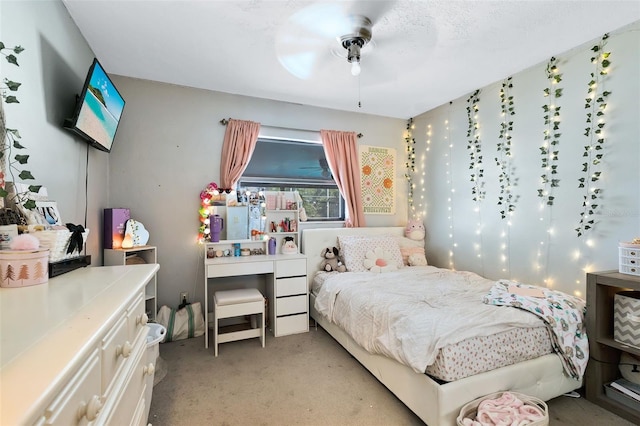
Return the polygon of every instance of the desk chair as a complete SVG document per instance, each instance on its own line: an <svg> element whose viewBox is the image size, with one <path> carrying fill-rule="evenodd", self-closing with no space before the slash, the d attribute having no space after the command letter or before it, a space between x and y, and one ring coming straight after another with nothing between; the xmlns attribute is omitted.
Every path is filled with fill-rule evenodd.
<svg viewBox="0 0 640 426"><path fill-rule="evenodd" d="M265 344L265 302L264 297L260 291L254 288L238 289L219 291L214 292L214 320L213 324L214 334L214 356L218 357L218 345L222 343L257 337L260 337L262 347L264 348ZM219 333L219 319L235 317L254 314L259 314L261 318L258 328L224 333Z"/></svg>

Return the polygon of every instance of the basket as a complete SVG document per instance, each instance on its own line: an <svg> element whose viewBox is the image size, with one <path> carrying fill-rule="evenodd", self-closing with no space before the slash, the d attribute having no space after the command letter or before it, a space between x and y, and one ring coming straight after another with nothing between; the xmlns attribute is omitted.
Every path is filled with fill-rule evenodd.
<svg viewBox="0 0 640 426"><path fill-rule="evenodd" d="M526 405L531 405L536 407L544 412L544 417L540 419L526 424L528 426L545 426L549 425L549 421L548 408L545 402L537 398L523 394L509 391L509 393L522 401ZM464 426L463 419L467 418L472 419L476 419L477 409L481 402L490 399L495 399L501 397L505 392L497 392L495 393L478 398L464 405L461 410L456 423L459 426Z"/></svg>
<svg viewBox="0 0 640 426"><path fill-rule="evenodd" d="M60 261L79 257L81 254L81 249L74 250L72 253L67 253L67 250L72 232L67 230L46 230L44 231L37 231L32 234L39 239L41 248L45 248L49 249L49 262L52 263ZM87 229L82 233L83 241L83 245L85 244L89 233L89 229Z"/></svg>
<svg viewBox="0 0 640 426"><path fill-rule="evenodd" d="M615 294L614 299L614 340L622 344L632 346L636 348L640 348L640 318L637 314L640 310L640 291L622 291Z"/></svg>

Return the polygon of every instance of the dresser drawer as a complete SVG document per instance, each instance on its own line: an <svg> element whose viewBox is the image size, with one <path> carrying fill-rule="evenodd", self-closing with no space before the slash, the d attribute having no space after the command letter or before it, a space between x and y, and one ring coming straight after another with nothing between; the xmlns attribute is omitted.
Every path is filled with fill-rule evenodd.
<svg viewBox="0 0 640 426"><path fill-rule="evenodd" d="M207 265L207 277L211 278L214 277L223 277L273 273L273 261L255 261L257 262L236 263L222 264L224 263Z"/></svg>
<svg viewBox="0 0 640 426"><path fill-rule="evenodd" d="M128 338L132 345L136 339L137 340L138 336L145 327L148 321L148 318L145 312L145 304L144 295L140 294L128 308L126 312L128 332L127 338Z"/></svg>
<svg viewBox="0 0 640 426"><path fill-rule="evenodd" d="M307 313L307 308L308 304L306 295L302 295L298 296L295 296L279 298L276 299L276 315L278 316L294 314L301 313Z"/></svg>
<svg viewBox="0 0 640 426"><path fill-rule="evenodd" d="M127 318L123 317L116 324L101 342L101 348L102 384L101 391L103 395L108 393L113 381L122 365L131 354L134 341L130 340L128 336L128 329Z"/></svg>
<svg viewBox="0 0 640 426"><path fill-rule="evenodd" d="M306 294L307 292L307 281L305 276L300 277L286 278L280 278L276 280L276 297L295 295Z"/></svg>
<svg viewBox="0 0 640 426"><path fill-rule="evenodd" d="M282 317L276 319L276 327L278 336L306 332L308 331L308 316L305 312L305 314L294 315Z"/></svg>
<svg viewBox="0 0 640 426"><path fill-rule="evenodd" d="M91 354L73 377L46 410L45 415L47 425L67 425L86 424L96 419L102 408L102 401L100 397L100 385L101 381L100 372L100 359L98 350L96 349Z"/></svg>
<svg viewBox="0 0 640 426"><path fill-rule="evenodd" d="M125 378L124 388L120 388L118 392L109 396L109 401L105 404L109 409L108 418L104 420L104 424L111 425L127 425L134 424L135 413L140 411L139 403L144 403L144 390L147 375L155 373L146 361L146 342L140 342L135 347L131 355L133 367L128 371L126 380Z"/></svg>
<svg viewBox="0 0 640 426"><path fill-rule="evenodd" d="M303 259L279 260L276 263L276 278L287 277L302 276L306 276L306 259L302 258Z"/></svg>

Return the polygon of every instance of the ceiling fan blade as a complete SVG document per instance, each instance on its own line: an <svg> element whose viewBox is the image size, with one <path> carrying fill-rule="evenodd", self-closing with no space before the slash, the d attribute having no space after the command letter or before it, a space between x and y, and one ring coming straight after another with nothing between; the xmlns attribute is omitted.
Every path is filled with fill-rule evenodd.
<svg viewBox="0 0 640 426"><path fill-rule="evenodd" d="M351 30L351 24L345 12L345 3L337 3L315 4L300 10L292 15L287 21L284 27L277 33L275 43L276 54L279 61L286 70L298 78L305 80L312 78L325 63L331 60L330 50L341 48L338 39L340 35Z"/></svg>
<svg viewBox="0 0 640 426"><path fill-rule="evenodd" d="M346 12L347 16L358 16L358 15L367 17L374 25L380 21L389 11L393 9L398 1L396 0L354 0L346 3L348 4Z"/></svg>

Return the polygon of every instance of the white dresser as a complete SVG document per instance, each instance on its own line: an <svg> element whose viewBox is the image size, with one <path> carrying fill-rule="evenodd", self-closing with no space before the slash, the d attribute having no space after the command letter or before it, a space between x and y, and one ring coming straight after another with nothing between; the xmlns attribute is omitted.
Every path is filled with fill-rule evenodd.
<svg viewBox="0 0 640 426"><path fill-rule="evenodd" d="M146 386L153 386L154 365L146 362L147 318L145 311L145 285L154 278L159 266L155 264L82 268L51 279L46 284L22 288L0 289L0 425L83 425L87 424L146 425L145 408L151 402L144 399Z"/></svg>

